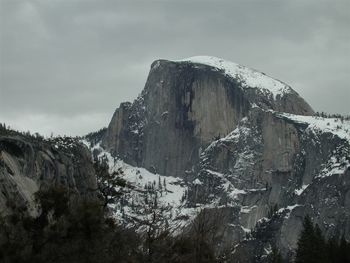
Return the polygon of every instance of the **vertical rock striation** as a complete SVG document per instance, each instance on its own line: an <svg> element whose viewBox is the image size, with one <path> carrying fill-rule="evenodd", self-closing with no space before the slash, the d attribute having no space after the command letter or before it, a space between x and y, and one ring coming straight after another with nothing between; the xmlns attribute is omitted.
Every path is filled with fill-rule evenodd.
<svg viewBox="0 0 350 263"><path fill-rule="evenodd" d="M124 103L117 109L101 142L103 148L134 166L143 167L154 173L182 178L187 191L185 196L187 209L218 207L226 216L222 221L223 234L219 239L218 249L235 246L232 252L234 259L243 262L265 262L271 248L276 245L286 259L292 257L304 217L308 213L319 226L327 237L343 234L350 239L349 185L350 153L350 122L342 119L317 117L310 106L289 86L260 72L215 57L194 57L178 61L158 60L153 63L144 89L138 98L132 103Z"/></svg>
<svg viewBox="0 0 350 263"><path fill-rule="evenodd" d="M49 141L24 135L18 134L0 135L0 213L7 214L17 209L26 209L30 214L35 215L37 207L34 202L34 193L41 188L56 186L63 186L67 188L71 194L82 196L89 198L95 197L97 187L96 180L91 158L91 154L87 148L77 141L70 138L62 138Z"/></svg>
<svg viewBox="0 0 350 263"><path fill-rule="evenodd" d="M103 147L109 151L118 155L131 164L156 171L164 175L184 177L187 171L192 171L199 158L200 152L216 138L223 137L235 129L240 120L248 114L251 108L255 105L268 109L299 114L313 114L312 109L299 95L288 86L261 73L239 66L240 71L235 76L232 72L232 64L226 67L219 67L208 62L206 57L201 57L190 60L178 61L157 60L153 63L144 89L139 97L133 104L125 103L121 104L114 114L102 143ZM263 86L246 86L255 78L262 79L276 86L281 86L281 92L276 88L272 91ZM222 61L212 57L209 62L216 61Z"/></svg>

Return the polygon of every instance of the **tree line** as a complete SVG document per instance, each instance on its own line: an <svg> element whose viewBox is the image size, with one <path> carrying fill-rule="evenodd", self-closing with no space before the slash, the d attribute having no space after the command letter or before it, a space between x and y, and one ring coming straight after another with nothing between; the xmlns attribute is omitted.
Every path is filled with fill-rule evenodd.
<svg viewBox="0 0 350 263"><path fill-rule="evenodd" d="M155 206L150 206L145 216L133 227L127 227L116 220L108 209L108 204L115 203L127 190L128 184L122 177L122 171L118 170L110 175L107 163L95 161L94 167L98 178L98 199L79 196L63 186L57 186L39 190L35 195L35 199L38 209L38 214L30 215L25 207L16 207L16 204L11 204L14 213L0 216L0 262L10 263L15 262L33 263L70 262L74 263L87 262L122 263L126 262L135 263L147 262L152 263L185 263L190 262L201 263L232 262L231 249L218 249L217 244L221 237L224 215L219 209L209 210L202 210L191 222L188 227L175 234L174 229L170 228L165 219L161 208ZM317 224L313 224L308 215L304 220L296 252L295 263L343 263L350 262L350 245L344 237L326 239ZM281 254L277 247L273 246L272 251L268 258L268 262L274 263L289 262L294 259L283 259ZM273 206L271 213L278 208ZM166 185L159 180L159 184Z"/></svg>
<svg viewBox="0 0 350 263"><path fill-rule="evenodd" d="M144 262L156 263L160 262L179 263L185 262L206 263L218 262L215 250L215 237L217 232L220 216L214 217L203 210L193 221L187 229L175 235L166 223L161 210L151 206L146 216L141 219L136 227L127 227L112 216L108 208L108 204L113 203L124 194L124 188L129 187L121 175L122 171L118 170L113 174L108 174L108 166L104 163L95 162L95 168L98 179L98 189L91 189L99 192L96 198L82 196L61 185L40 189L35 195L34 199L38 209L38 214L30 214L25 207L16 207L16 204L12 204L12 214L0 215L0 262L10 263L15 262L34 263L67 262L77 263L84 262L102 262L106 263L131 262L139 263ZM167 183L162 182L163 187Z"/></svg>
<svg viewBox="0 0 350 263"><path fill-rule="evenodd" d="M349 121L350 119L350 115L334 114L332 114L324 112L315 112L314 116L325 118L337 118L341 120L342 123L344 120Z"/></svg>
<svg viewBox="0 0 350 263"><path fill-rule="evenodd" d="M212 220L212 216L203 211L192 221L189 229L175 236L170 229L161 224L162 220L161 210L153 209L149 215L139 222L143 229L142 233L135 228L127 228L107 213L104 207L104 202L94 200L82 199L70 195L68 190L62 187L57 187L38 191L35 196L35 200L40 208L40 212L35 216L30 216L22 209L17 209L14 214L0 216L0 262L46 263L51 262L61 263L66 262L78 263L83 262L102 262L106 263L113 262L133 262L137 263L146 262L159 263L163 262L176 263L188 262L205 263L219 262L215 253L215 235L219 223Z"/></svg>
<svg viewBox="0 0 350 263"><path fill-rule="evenodd" d="M123 179L122 170L118 170L113 173L109 173L109 168L106 160L101 162L95 157L94 167L97 178L98 188L92 190L98 193L96 198L80 196L61 185L40 189L35 195L35 202L38 208L38 214L30 214L25 207L16 207L16 204L9 204L14 213L0 216L0 262L10 263L15 262L33 263L70 262L74 263L87 262L115 262L186 263L184 262L205 263L229 262L230 249L217 249L217 242L220 238L220 228L223 224L224 215L217 209L211 212L204 210L200 212L187 228L175 235L172 229L168 226L161 209L157 206L157 202L149 202L150 206L146 216L139 220L138 225L132 228L126 227L113 217L108 208L108 204L115 204L131 186ZM295 262L299 263L310 262L330 263L339 262L350 262L350 245L344 237L334 237L326 239L317 224L313 224L310 217L305 217L303 227L298 243ZM276 263L283 262L282 257L277 248L273 246L269 261ZM161 181L159 176L158 181L158 189L166 189L166 181ZM273 215L278 209L277 205L270 208L269 217ZM151 191L155 188L157 183L153 181L153 186L146 185L145 189ZM8 131L6 125L0 125L0 131Z"/></svg>
<svg viewBox="0 0 350 263"><path fill-rule="evenodd" d="M344 234L341 238L334 236L328 239L325 238L318 224L313 224L310 217L306 216L303 222L303 228L299 237L297 245L296 256L295 263L346 263L350 262L350 243L345 240Z"/></svg>

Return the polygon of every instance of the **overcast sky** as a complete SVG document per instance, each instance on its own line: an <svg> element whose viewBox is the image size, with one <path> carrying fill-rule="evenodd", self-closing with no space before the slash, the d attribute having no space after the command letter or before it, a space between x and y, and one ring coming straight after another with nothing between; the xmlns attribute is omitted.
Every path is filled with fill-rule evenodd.
<svg viewBox="0 0 350 263"><path fill-rule="evenodd" d="M115 108L123 101L132 101L143 89L151 63L158 58L179 59L196 55L210 55L224 58L262 71L289 84L310 103L314 110L350 114L350 1L321 0L261 1L137 1L41 0L0 0L0 122L5 122L15 128L48 134L82 135L108 125Z"/></svg>

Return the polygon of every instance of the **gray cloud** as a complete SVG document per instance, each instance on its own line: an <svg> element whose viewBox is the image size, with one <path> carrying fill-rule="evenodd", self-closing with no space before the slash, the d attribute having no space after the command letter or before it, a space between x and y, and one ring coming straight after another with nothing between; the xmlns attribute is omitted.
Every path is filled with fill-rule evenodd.
<svg viewBox="0 0 350 263"><path fill-rule="evenodd" d="M305 1L118 1L24 0L0 0L0 119L16 128L46 133L83 134L107 125L112 114L121 101L132 101L143 88L151 62L157 58L177 59L195 55L211 55L220 57L255 68L288 83L306 99L316 110L349 114L350 108L348 101L350 94L348 79L350 71L350 32L348 28L350 21L350 1Z"/></svg>

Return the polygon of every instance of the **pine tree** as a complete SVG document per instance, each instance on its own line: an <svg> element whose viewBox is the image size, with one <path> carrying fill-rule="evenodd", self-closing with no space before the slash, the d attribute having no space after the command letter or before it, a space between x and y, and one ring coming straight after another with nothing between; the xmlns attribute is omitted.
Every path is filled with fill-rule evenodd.
<svg viewBox="0 0 350 263"><path fill-rule="evenodd" d="M324 263L328 262L327 259L326 243L324 237L320 228L318 224L316 224L314 228L314 233L313 252L313 256L314 260L318 260L316 261L320 263Z"/></svg>
<svg viewBox="0 0 350 263"><path fill-rule="evenodd" d="M158 206L158 199L157 192L155 192L154 201L154 208L157 208Z"/></svg>
<svg viewBox="0 0 350 263"><path fill-rule="evenodd" d="M304 220L303 227L300 237L298 241L298 245L295 262L300 263L306 262L309 263L350 263L350 247L344 236L341 239L339 244L338 240L340 239L333 237L326 241L319 226L317 224L314 226L311 221L310 217L306 216Z"/></svg>
<svg viewBox="0 0 350 263"><path fill-rule="evenodd" d="M350 261L350 255L349 248L350 248L349 244L346 240L344 236L345 235L342 235L339 246L339 262L349 263Z"/></svg>
<svg viewBox="0 0 350 263"><path fill-rule="evenodd" d="M304 217L303 225L303 229L297 243L298 248L297 246L296 258L295 262L298 263L311 263L316 262L313 257L314 245L313 245L315 233L313 225L310 217L308 215Z"/></svg>
<svg viewBox="0 0 350 263"><path fill-rule="evenodd" d="M158 188L161 192L162 190L162 185L160 176L158 176Z"/></svg>
<svg viewBox="0 0 350 263"><path fill-rule="evenodd" d="M333 235L333 237L329 239L326 245L327 247L327 256L328 262L336 262L336 261L338 254L338 244L337 240Z"/></svg>

